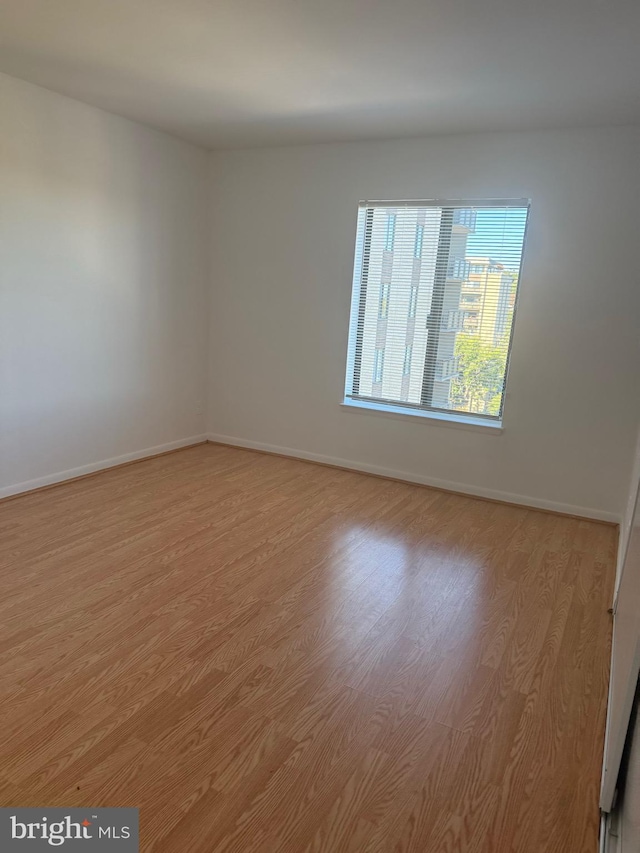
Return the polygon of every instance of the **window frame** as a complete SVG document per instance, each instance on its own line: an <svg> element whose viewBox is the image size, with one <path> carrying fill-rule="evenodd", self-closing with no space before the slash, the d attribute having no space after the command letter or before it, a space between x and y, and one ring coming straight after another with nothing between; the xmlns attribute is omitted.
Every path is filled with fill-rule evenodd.
<svg viewBox="0 0 640 853"><path fill-rule="evenodd" d="M398 417L417 417L446 425L467 426L473 429L486 428L494 432L502 432L504 425L506 402L509 397L509 382L512 348L516 330L518 307L522 285L522 277L526 256L527 235L530 223L531 198L512 198L508 199L422 199L400 200L368 200L359 202L353 271L351 307L347 348L346 373L343 399L341 405L354 410L385 413ZM459 208L516 208L527 209L523 235L517 289L514 302L511 332L507 350L500 410L498 414L470 413L392 399L361 396L358 392L361 363L361 341L359 347L357 332L360 316L366 309L367 281L369 261L364 252L367 233L369 237L372 229L374 208L387 207L392 209L394 239L396 221L395 210L406 207L426 207L443 208L452 207L452 217ZM427 370L425 365L422 381L428 381Z"/></svg>

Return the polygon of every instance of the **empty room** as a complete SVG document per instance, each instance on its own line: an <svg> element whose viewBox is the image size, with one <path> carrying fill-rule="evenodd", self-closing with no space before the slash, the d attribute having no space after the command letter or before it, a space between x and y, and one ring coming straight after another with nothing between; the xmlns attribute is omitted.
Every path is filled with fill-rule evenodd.
<svg viewBox="0 0 640 853"><path fill-rule="evenodd" d="M632 853L640 852L640 733L637 686L640 667L640 272L640 5L629 0L508 3L503 0L234 0L1 0L0 19L0 849L199 853Z"/></svg>

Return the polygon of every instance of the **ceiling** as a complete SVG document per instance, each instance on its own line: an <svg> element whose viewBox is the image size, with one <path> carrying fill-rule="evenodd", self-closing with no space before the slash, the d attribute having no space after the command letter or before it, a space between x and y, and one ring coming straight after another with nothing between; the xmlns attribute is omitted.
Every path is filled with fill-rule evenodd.
<svg viewBox="0 0 640 853"><path fill-rule="evenodd" d="M640 123L640 0L287 0L2 0L0 7L0 70L209 147L221 148L540 127Z"/></svg>

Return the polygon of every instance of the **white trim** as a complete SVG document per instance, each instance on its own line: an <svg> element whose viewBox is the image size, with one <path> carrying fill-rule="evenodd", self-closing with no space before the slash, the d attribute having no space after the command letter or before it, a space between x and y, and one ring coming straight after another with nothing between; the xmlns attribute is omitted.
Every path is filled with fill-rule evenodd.
<svg viewBox="0 0 640 853"><path fill-rule="evenodd" d="M619 518L617 514L596 509L515 494L421 475L356 461L260 442L222 434L210 433L207 439L214 443L226 444L238 447L257 450L348 469L364 473L368 473L464 494L556 512L619 524Z"/></svg>
<svg viewBox="0 0 640 853"><path fill-rule="evenodd" d="M630 481L629 494L626 505L622 513L618 545L618 555L613 596L613 611L616 612L618 592L622 576L622 571L626 557L627 549L640 481L640 431L636 445Z"/></svg>
<svg viewBox="0 0 640 853"><path fill-rule="evenodd" d="M140 460L166 452L205 442L208 438L206 434L200 435L174 441L108 459L102 460L52 474L39 478L0 488L0 498L8 497L31 491L42 487L56 484L88 474L108 469L127 462Z"/></svg>
<svg viewBox="0 0 640 853"><path fill-rule="evenodd" d="M350 322L347 349L345 384L344 395L352 394L353 387L354 367L355 359L360 297L362 288L363 251L366 226L366 213L365 209L359 209L357 219L356 236L354 254L354 263L351 295Z"/></svg>
<svg viewBox="0 0 640 853"><path fill-rule="evenodd" d="M494 207L521 208L528 207L531 202L530 198L514 198L512 199L427 199L377 200L373 199L359 201L359 208L382 207L403 207L407 208L420 207L446 207L459 208L476 207L489 208Z"/></svg>
<svg viewBox="0 0 640 853"><path fill-rule="evenodd" d="M615 674L616 656L617 623L614 616L611 653L611 663L607 705L608 711L606 720L600 798L600 808L607 812L613 810L625 745L627 739L640 668L640 637L636 641L629 682L626 686L626 693L622 701L622 717L624 730L613 731L611 717L612 695Z"/></svg>
<svg viewBox="0 0 640 853"><path fill-rule="evenodd" d="M503 431L502 421L492 420L457 414L453 412L445 413L384 403L377 403L370 401L346 398L339 404L347 410L360 410L370 413L390 415L403 418L407 417L424 419L428 423L433 423L443 426L450 426L475 430L487 431L491 434L500 435Z"/></svg>
<svg viewBox="0 0 640 853"><path fill-rule="evenodd" d="M613 817L612 813L601 813L599 840L599 853L619 853L619 838L615 830Z"/></svg>

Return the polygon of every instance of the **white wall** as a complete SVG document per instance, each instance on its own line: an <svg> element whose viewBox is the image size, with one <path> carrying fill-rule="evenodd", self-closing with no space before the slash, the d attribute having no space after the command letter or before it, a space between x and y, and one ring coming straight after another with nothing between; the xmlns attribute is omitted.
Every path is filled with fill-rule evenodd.
<svg viewBox="0 0 640 853"><path fill-rule="evenodd" d="M464 136L392 142L341 144L207 154L193 145L0 74L0 251L0 495L92 468L100 463L187 441L206 431L202 407L209 397L208 433L241 443L258 444L491 495L607 517L621 516L640 408L636 385L640 296L636 256L639 129L614 129ZM532 197L532 212L503 434L499 435L341 408L357 203L362 197ZM212 264L209 366L207 385L207 281ZM206 175L210 157L211 227Z"/></svg>
<svg viewBox="0 0 640 853"><path fill-rule="evenodd" d="M21 81L0 74L0 248L0 495L56 478L61 472L83 470L103 461L184 440L203 433L206 361L207 245L207 153L197 147Z"/></svg>
<svg viewBox="0 0 640 853"><path fill-rule="evenodd" d="M639 348L640 286L638 267L640 128L604 129L473 135L390 142L323 145L215 153L211 157L212 225L212 289L209 391L209 431L218 438L328 458L479 493L608 518L620 518L624 505L640 408L637 381ZM498 435L418 420L348 410L339 406L343 387L357 202L367 198L436 198L531 197L532 204L503 433Z"/></svg>

